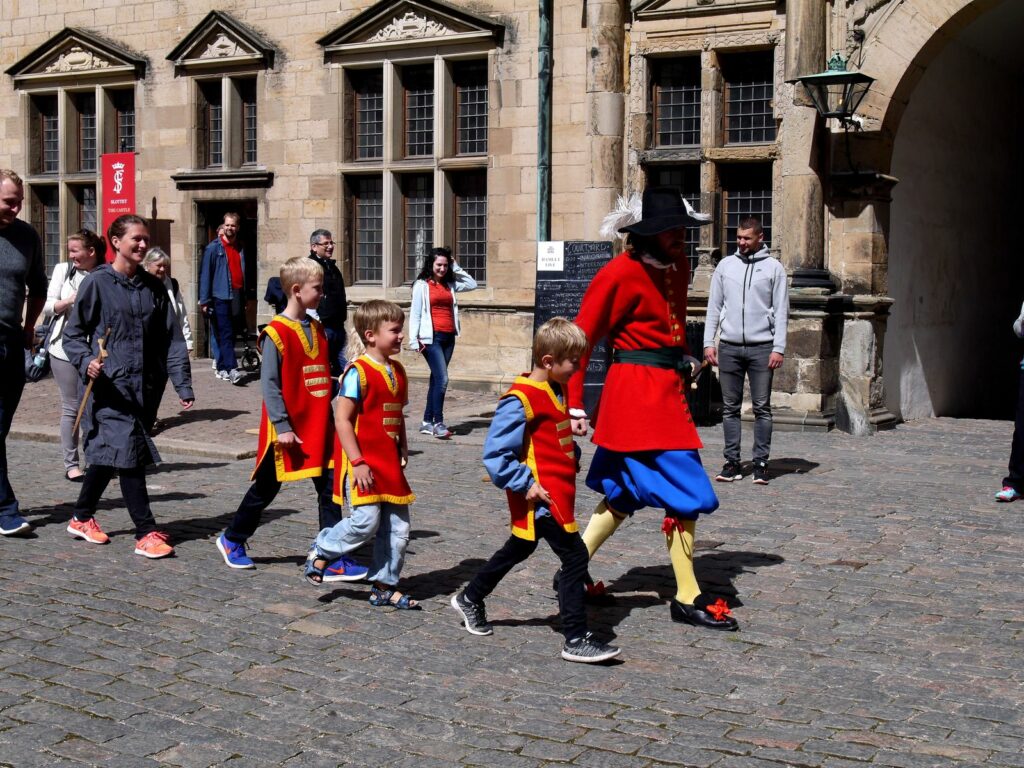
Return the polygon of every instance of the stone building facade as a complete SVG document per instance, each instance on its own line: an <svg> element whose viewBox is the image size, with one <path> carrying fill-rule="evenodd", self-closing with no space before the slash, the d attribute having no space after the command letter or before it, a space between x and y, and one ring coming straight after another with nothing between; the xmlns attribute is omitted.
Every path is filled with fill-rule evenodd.
<svg viewBox="0 0 1024 768"><path fill-rule="evenodd" d="M790 348L775 384L778 421L799 428L868 432L906 416L1003 415L1012 403L1016 349L1004 330L1016 314L1019 269L996 232L1019 209L1014 174L1022 156L1012 136L1018 107L1001 97L1024 67L1010 33L1024 17L1011 0L568 0L553 4L552 239L593 239L617 195L653 184L674 184L716 222L693 232L691 320L701 321L713 263L731 248L737 219L750 213L764 219L771 249L792 274ZM49 264L62 259L65 236L82 226L102 225L98 155L121 150L136 152L137 212L150 217L187 297L194 299L199 256L225 210L240 211L253 282L261 287L287 257L304 254L311 230L333 231L353 302L384 296L407 304L418 258L432 244L449 244L482 287L460 297L464 326L451 376L466 385L499 388L528 363L537 232L538 2L520 0L383 0L379 2L131 2L22 0L0 22L0 164L22 171L28 186L26 216L42 231ZM876 78L851 133L821 120L793 78L822 70L833 49L846 54L852 66ZM252 321L265 321L270 307L257 300ZM407 364L415 376L426 368L410 354Z"/></svg>

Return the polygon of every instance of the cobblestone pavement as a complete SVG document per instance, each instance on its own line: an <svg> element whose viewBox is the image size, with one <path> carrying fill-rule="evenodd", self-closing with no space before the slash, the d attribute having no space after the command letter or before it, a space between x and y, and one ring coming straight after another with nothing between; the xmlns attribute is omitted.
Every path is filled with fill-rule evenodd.
<svg viewBox="0 0 1024 768"><path fill-rule="evenodd" d="M742 625L739 634L720 634L670 622L667 604L673 585L656 511L641 512L608 542L591 567L615 598L589 610L594 631L622 646L621 662L593 667L562 662L551 576L557 561L544 546L487 601L495 635L469 636L446 601L507 537L504 497L487 482L479 460L488 396L452 393L462 416L451 419L457 437L447 443L412 433L410 479L418 495L403 587L425 603L422 613L371 608L363 583L311 588L301 578L300 560L315 531L312 489L308 483L286 485L250 545L257 571L226 569L213 543L246 488L252 461L214 457L254 438L225 428L249 420L255 387L223 387L214 394L238 401L228 419L169 425L162 439L179 439L210 455L170 455L149 478L155 514L177 545L177 558L151 562L132 554L131 528L116 486L109 490L98 518L113 540L103 548L72 539L63 532L77 488L63 480L55 444L9 441L12 480L35 530L32 537L0 539L0 766L554 766L809 766L1024 766L1021 529L1023 506L992 503L1004 467L1012 424L932 419L869 438L776 432L771 486L717 485L723 507L698 526L697 569L705 590L727 597ZM29 389L33 401L19 414L20 434L31 435L45 393ZM719 467L720 430L703 429L707 468ZM579 507L584 524L597 498L584 490ZM408 412L417 420L421 389Z"/></svg>

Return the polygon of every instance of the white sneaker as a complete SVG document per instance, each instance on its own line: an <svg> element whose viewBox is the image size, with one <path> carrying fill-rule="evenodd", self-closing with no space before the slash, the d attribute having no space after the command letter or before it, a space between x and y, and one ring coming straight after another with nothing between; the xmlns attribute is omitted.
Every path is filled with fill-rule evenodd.
<svg viewBox="0 0 1024 768"><path fill-rule="evenodd" d="M419 430L419 434L434 435L434 428L432 423L426 421L422 421Z"/></svg>
<svg viewBox="0 0 1024 768"><path fill-rule="evenodd" d="M237 369L232 369L227 375L230 382L234 385L240 384L242 377L242 373Z"/></svg>
<svg viewBox="0 0 1024 768"><path fill-rule="evenodd" d="M225 370L218 370L215 374L216 378L220 380L224 380L226 381L230 380L229 372Z"/></svg>

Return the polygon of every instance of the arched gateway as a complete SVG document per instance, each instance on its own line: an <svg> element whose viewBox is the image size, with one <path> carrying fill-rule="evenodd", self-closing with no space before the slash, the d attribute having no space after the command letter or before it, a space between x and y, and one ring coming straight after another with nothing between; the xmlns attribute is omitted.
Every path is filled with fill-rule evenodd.
<svg viewBox="0 0 1024 768"><path fill-rule="evenodd" d="M829 270L840 280L842 292L862 301L844 314L838 409L854 432L887 411L906 419L929 416L1012 417L1020 352L1010 328L1024 298L1019 237L1022 190L1018 180L1024 161L1018 130L1023 112L1018 95L1024 60L1017 38L1024 25L1024 4L1013 0L878 0L850 4L859 45L851 53L858 70L877 78L857 113L864 117L864 130L850 135L852 169L847 167L844 135L833 133L829 215ZM836 169L859 172L845 177Z"/></svg>

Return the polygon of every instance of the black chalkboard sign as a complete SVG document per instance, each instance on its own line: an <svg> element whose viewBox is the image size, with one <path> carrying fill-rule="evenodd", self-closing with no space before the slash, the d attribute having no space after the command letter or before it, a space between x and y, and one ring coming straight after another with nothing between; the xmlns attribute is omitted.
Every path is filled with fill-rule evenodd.
<svg viewBox="0 0 1024 768"><path fill-rule="evenodd" d="M546 258L543 252L539 254L536 280L534 332L542 324L553 317L560 316L573 320L578 314L583 295L597 271L613 257L612 243L607 241L565 241L563 255L560 265L556 259ZM610 351L602 339L594 348L584 379L584 405L592 421L596 423L598 402L610 361ZM553 265L559 265L562 269L549 269Z"/></svg>

